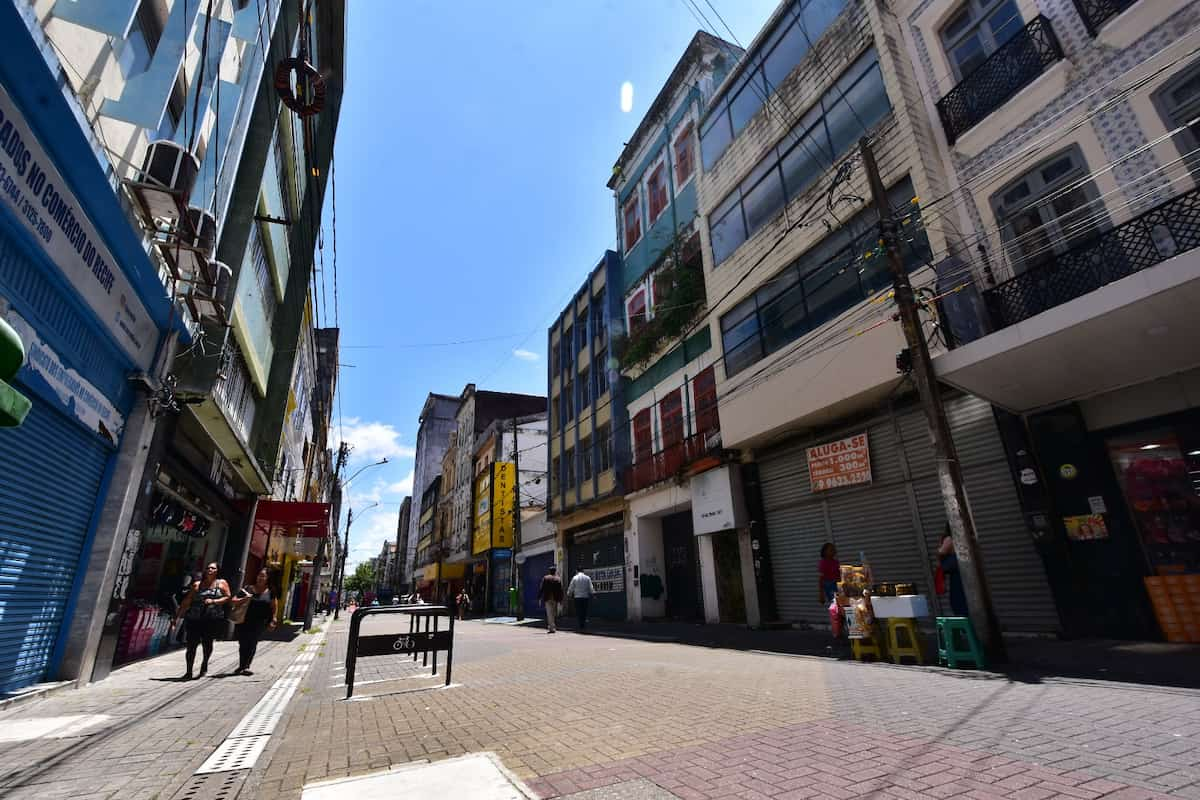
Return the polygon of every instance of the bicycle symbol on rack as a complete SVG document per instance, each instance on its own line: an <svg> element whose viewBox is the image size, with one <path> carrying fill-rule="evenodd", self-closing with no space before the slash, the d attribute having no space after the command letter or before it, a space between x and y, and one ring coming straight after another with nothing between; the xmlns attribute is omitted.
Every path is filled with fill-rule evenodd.
<svg viewBox="0 0 1200 800"><path fill-rule="evenodd" d="M415 643L412 637L408 636L401 636L394 641L392 647L393 650L399 652L410 650L413 648Z"/></svg>

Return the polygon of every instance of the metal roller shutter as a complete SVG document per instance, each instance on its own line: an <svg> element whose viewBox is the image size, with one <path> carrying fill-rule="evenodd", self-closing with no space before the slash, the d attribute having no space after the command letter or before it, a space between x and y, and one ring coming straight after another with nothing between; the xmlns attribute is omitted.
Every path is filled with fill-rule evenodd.
<svg viewBox="0 0 1200 800"><path fill-rule="evenodd" d="M1051 632L1059 629L1058 616L1041 560L1035 551L1023 517L991 406L979 398L961 395L946 402L947 413L963 470L965 487L979 537L987 579L1002 629L1027 632ZM924 417L918 409L901 415L900 426L913 478L920 517L930 555L935 554L945 526L945 511Z"/></svg>
<svg viewBox="0 0 1200 800"><path fill-rule="evenodd" d="M563 578L568 585L570 578L580 569L586 570L596 583L600 582L596 571L608 569L619 575L619 590L605 592L599 585L590 603L589 615L598 618L617 620L625 620L627 613L626 595L624 585L624 540L623 529L618 526L615 534L572 545L569 555L569 575Z"/></svg>
<svg viewBox="0 0 1200 800"><path fill-rule="evenodd" d="M778 616L783 620L794 621L802 620L821 621L821 604L817 602L818 585L816 573L820 546L829 539L823 503L811 503L768 509L766 513L768 537Z"/></svg>
<svg viewBox="0 0 1200 800"><path fill-rule="evenodd" d="M35 402L23 426L0 431L0 573L0 694L43 680L70 600L110 452L96 437L28 392Z"/></svg>

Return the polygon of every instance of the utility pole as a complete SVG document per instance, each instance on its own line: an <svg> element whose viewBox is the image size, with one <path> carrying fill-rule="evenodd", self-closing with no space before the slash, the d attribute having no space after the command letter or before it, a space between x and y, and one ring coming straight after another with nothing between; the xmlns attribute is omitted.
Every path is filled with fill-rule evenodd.
<svg viewBox="0 0 1200 800"><path fill-rule="evenodd" d="M336 588L338 604L335 607L334 619L338 620L340 606L343 601L343 589L345 568L349 550L349 540L350 530L354 517L352 507L348 511L341 560L341 565L338 574Z"/></svg>
<svg viewBox="0 0 1200 800"><path fill-rule="evenodd" d="M513 424L514 500L514 508L512 555L510 559L510 565L512 573L512 583L515 608L515 615L518 620L524 620L523 605L520 598L519 566L515 561L517 549L520 545L521 539L521 507L520 455L518 433L518 420L514 417Z"/></svg>
<svg viewBox="0 0 1200 800"><path fill-rule="evenodd" d="M1004 649L984 575L976 533L966 499L961 469L922 327L914 293L898 249L896 224L869 140L864 136L859 144L874 204L878 213L885 255L893 277L895 298L902 327L911 356L913 374L927 422L946 513L968 602L970 619L990 658L996 661L1003 661Z"/></svg>

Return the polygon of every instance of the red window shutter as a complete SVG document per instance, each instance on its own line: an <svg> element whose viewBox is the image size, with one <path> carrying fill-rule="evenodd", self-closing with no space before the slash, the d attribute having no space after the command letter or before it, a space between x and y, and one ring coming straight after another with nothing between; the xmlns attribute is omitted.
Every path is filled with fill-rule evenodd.
<svg viewBox="0 0 1200 800"><path fill-rule="evenodd" d="M717 404L717 397L714 368L710 366L695 377L692 382L694 399L696 406L696 431L700 433L707 433L720 429Z"/></svg>
<svg viewBox="0 0 1200 800"><path fill-rule="evenodd" d="M644 462L651 458L653 447L651 429L651 408L646 408L636 414L634 418L634 462Z"/></svg>
<svg viewBox="0 0 1200 800"><path fill-rule="evenodd" d="M677 185L683 185L690 177L694 168L692 135L693 125L689 122L676 139L674 145L676 164L676 179Z"/></svg>
<svg viewBox="0 0 1200 800"><path fill-rule="evenodd" d="M629 330L631 334L635 333L640 330L645 324L647 319L646 308L646 295L644 290L639 290L628 302L627 309L629 324Z"/></svg>
<svg viewBox="0 0 1200 800"><path fill-rule="evenodd" d="M638 212L638 197L636 191L626 202L624 209L624 236L625 240L624 244L626 250L630 249L640 238L641 234L640 227L640 216Z"/></svg>
<svg viewBox="0 0 1200 800"><path fill-rule="evenodd" d="M659 410L662 427L662 443L665 450L678 444L683 438L683 416L681 394L681 389L675 389L661 400L659 404Z"/></svg>

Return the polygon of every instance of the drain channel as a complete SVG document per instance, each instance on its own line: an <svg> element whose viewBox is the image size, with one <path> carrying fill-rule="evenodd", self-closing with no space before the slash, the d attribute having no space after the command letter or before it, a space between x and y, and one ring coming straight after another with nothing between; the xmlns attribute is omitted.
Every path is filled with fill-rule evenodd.
<svg viewBox="0 0 1200 800"><path fill-rule="evenodd" d="M172 796L172 800L235 800L249 774L249 770L239 770L215 774L196 774Z"/></svg>

